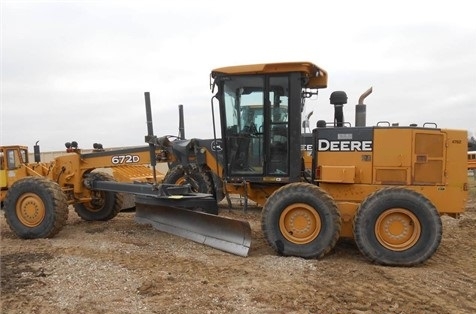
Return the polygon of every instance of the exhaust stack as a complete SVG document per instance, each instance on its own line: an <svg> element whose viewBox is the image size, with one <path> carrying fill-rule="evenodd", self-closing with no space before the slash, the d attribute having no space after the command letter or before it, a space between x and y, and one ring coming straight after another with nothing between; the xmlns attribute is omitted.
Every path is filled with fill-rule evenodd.
<svg viewBox="0 0 476 314"><path fill-rule="evenodd" d="M39 140L38 142L37 140L34 146L34 161L37 163L41 162L41 158L40 147L38 144Z"/></svg>
<svg viewBox="0 0 476 314"><path fill-rule="evenodd" d="M366 126L366 106L363 102L366 97L371 94L373 90L371 86L369 89L362 94L359 98L358 104L356 105L355 120L355 126L358 127L362 127Z"/></svg>

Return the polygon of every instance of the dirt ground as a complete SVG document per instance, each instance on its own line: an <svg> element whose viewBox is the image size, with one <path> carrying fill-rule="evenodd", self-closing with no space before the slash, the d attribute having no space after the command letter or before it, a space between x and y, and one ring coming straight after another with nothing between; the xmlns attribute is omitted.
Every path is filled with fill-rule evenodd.
<svg viewBox="0 0 476 314"><path fill-rule="evenodd" d="M332 253L320 260L307 260L289 257L279 257L268 247L261 231L259 208L250 208L246 214L241 210L221 209L221 215L249 220L253 231L252 246L248 257L240 257L155 230L150 227L134 223L134 212L121 212L119 216L108 222L84 222L71 209L68 224L54 239L21 240L16 238L6 224L2 213L0 218L1 236L1 313L275 313L476 313L476 194L473 187L472 197L467 206L467 212L458 220L443 216L444 231L441 246L431 259L419 267L406 268L378 266L370 263L361 256L353 242L341 241Z"/></svg>

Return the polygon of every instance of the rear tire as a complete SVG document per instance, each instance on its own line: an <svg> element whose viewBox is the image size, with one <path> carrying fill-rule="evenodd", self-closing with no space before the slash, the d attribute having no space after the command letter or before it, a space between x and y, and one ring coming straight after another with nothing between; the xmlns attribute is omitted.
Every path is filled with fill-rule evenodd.
<svg viewBox="0 0 476 314"><path fill-rule="evenodd" d="M68 208L67 199L60 186L55 182L42 177L27 177L17 181L12 185L7 194L4 203L4 209L6 221L13 232L20 238L27 239L46 238L50 238L56 235L63 227L66 223L68 215Z"/></svg>
<svg viewBox="0 0 476 314"><path fill-rule="evenodd" d="M74 204L74 208L77 214L83 219L89 221L106 221L115 217L121 210L123 206L123 194L110 191L99 191L91 190L91 194L92 200L86 203L80 203ZM109 181L117 181L111 175L101 172L89 173L92 180Z"/></svg>
<svg viewBox="0 0 476 314"><path fill-rule="evenodd" d="M296 256L306 258L321 258L334 247L340 235L341 221L337 205L329 195L317 186L301 182L288 184L275 191L268 199L263 208L261 226L268 243L278 254L288 256Z"/></svg>
<svg viewBox="0 0 476 314"><path fill-rule="evenodd" d="M412 190L391 187L382 189L370 195L360 206L354 219L354 235L357 246L363 255L373 262L384 265L399 266L412 266L423 263L433 255L441 242L442 232L442 224L440 216L432 203L422 195Z"/></svg>

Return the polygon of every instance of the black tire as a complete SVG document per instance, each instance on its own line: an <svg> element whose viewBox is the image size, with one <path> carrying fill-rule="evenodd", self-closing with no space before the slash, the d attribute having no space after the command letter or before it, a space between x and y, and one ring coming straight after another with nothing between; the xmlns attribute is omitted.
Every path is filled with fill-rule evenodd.
<svg viewBox="0 0 476 314"><path fill-rule="evenodd" d="M340 235L341 223L340 213L334 200L324 191L317 186L300 182L288 184L275 191L268 199L263 208L261 226L268 243L278 254L288 256L296 256L306 258L321 258L334 247Z"/></svg>
<svg viewBox="0 0 476 314"><path fill-rule="evenodd" d="M12 185L7 194L4 203L4 212L7 223L12 231L20 238L26 239L47 238L54 237L63 227L66 223L68 215L68 205L66 196L62 191L60 186L55 182L42 177L27 177L17 181Z"/></svg>
<svg viewBox="0 0 476 314"><path fill-rule="evenodd" d="M115 217L121 210L123 206L123 194L110 191L99 191L91 190L91 194L92 200L85 203L77 203L73 205L76 212L82 219L89 221L106 221ZM89 175L93 180L108 181L117 181L111 175L101 172L89 173Z"/></svg>
<svg viewBox="0 0 476 314"><path fill-rule="evenodd" d="M379 190L367 197L360 206L354 219L354 235L356 243L361 253L371 261L378 264L394 266L412 266L423 263L435 253L441 241L442 233L442 224L440 216L433 204L424 196L414 191L402 188L391 187Z"/></svg>
<svg viewBox="0 0 476 314"><path fill-rule="evenodd" d="M178 165L171 168L167 173L162 183L170 184L174 184L181 185L190 184L192 191L199 193L211 194L215 195L213 182L211 176L205 172L200 170L195 166L191 166L191 167L187 176L185 173L184 167L182 165Z"/></svg>
<svg viewBox="0 0 476 314"><path fill-rule="evenodd" d="M210 179L213 184L213 189L212 193L213 195L217 201L217 203L221 202L225 197L224 187L223 182L220 177L214 173L210 171L206 171L206 172Z"/></svg>

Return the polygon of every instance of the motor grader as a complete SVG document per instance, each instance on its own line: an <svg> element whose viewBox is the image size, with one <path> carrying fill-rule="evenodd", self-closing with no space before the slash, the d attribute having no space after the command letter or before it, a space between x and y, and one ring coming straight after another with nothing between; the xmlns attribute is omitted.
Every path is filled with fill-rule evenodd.
<svg viewBox="0 0 476 314"><path fill-rule="evenodd" d="M60 160L50 169L21 170L35 177L18 180L8 191L4 202L7 221L12 229L24 230L22 237L52 236L59 229L43 225L64 224L64 206L73 204L96 218L102 213L103 203L115 209L118 202L117 193L124 192L136 194L136 221L153 225L158 229L246 257L250 248L251 232L248 222L228 219L218 216L217 202L223 195L239 194L262 206L261 226L268 243L279 255L309 258L321 258L333 248L339 238L353 238L362 254L375 263L386 265L411 266L425 262L438 248L442 234L441 214L456 217L464 211L468 191L466 163L467 133L462 130L441 129L434 124L399 126L384 122L368 127L362 121L362 107L356 107L356 126L344 121L343 109L348 99L344 92L331 93L331 102L336 110L331 124L320 119L313 131L310 144L303 141L301 114L305 101L327 86L327 72L311 62L289 62L226 67L213 70L210 77L212 116L219 112L219 127L213 118L214 140L171 140L153 135L150 102L146 93L148 160L145 154L140 158L154 165L157 159L168 162L172 166L166 177L173 183L119 183L93 173L92 169L112 166L118 160L137 160L135 152L127 152L131 159L123 152L98 152L93 155L71 153ZM175 184L190 178L208 193L193 190L191 185ZM260 114L251 119L244 108L251 105L257 106ZM311 148L311 164L303 156L302 145ZM107 210L103 219L112 218L118 210Z"/></svg>
<svg viewBox="0 0 476 314"><path fill-rule="evenodd" d="M124 194L134 195L135 204L140 204L141 210L137 211L135 219L137 223L151 223L152 219L159 217L161 222L152 222L157 229L186 237L232 253L245 256L249 250L251 239L251 230L248 222L219 217L217 203L213 195L197 192L189 185L160 183L164 175L156 173L157 162L173 162L178 153L164 156L171 148L165 143L170 143L171 136L156 137L153 133L150 94L145 92L147 125L146 146L129 147L118 149L104 149L97 143L92 151L82 151L76 142L66 142L66 153L56 157L50 162L41 162L39 145L34 146L34 162L29 162L27 146L0 146L0 200L7 223L12 231L20 238L26 239L47 238L53 237L61 231L66 224L70 204L83 220L105 221L114 218L122 208ZM145 165L151 166L152 172L144 171ZM199 230L193 231L199 216ZM174 148L181 151L179 142ZM207 226L215 226L211 231ZM194 215L194 210L201 213Z"/></svg>
<svg viewBox="0 0 476 314"><path fill-rule="evenodd" d="M46 162L42 162L38 142L34 146L35 153L30 154L27 146L19 145L0 146L0 161L1 165L0 172L0 199L3 201L10 186L16 181L35 172L35 169L40 169L38 175L47 175L41 169L48 169L54 167L54 163ZM116 181L123 182L153 182L153 177L152 170L148 164L144 164L142 160L140 163L121 163L109 169L97 169L94 171L100 171L113 176ZM72 148L71 145L77 145L76 141L66 143L67 148L65 152L55 152L46 154L49 160L54 156L63 155L67 152L73 152L80 153L103 151L103 149L94 148L90 150L84 150L76 148ZM124 194L123 209L128 209L134 206L133 195ZM159 182L163 180L164 173L157 173ZM36 161L30 164L29 161L33 157ZM95 143L94 146L102 147L101 144ZM29 169L29 171L22 171L16 169Z"/></svg>
<svg viewBox="0 0 476 314"><path fill-rule="evenodd" d="M306 99L318 94L319 89L327 88L327 71L309 62L259 64L219 68L211 71L212 113L219 111L221 137L217 138L217 128L214 120L215 141L192 140L181 141L180 164L171 168L163 182L199 182L208 191L218 194L238 194L262 206L262 230L269 244L278 254L319 259L331 250L339 238L353 238L363 255L375 263L386 265L409 266L422 263L432 256L440 244L442 233L441 214L456 217L464 211L467 198L467 132L463 130L442 129L433 124L401 126L384 121L374 126L365 126L365 106L361 100L370 93L371 89L362 95L356 108L356 126L344 120L343 108L347 101L346 93L338 91L331 94L330 100L335 109L334 118L330 123L320 119L312 133L311 144L303 142L301 113ZM301 145L310 146L312 159L310 172L306 165ZM249 117L250 105L254 107L254 117ZM223 192L215 190L218 186Z"/></svg>

